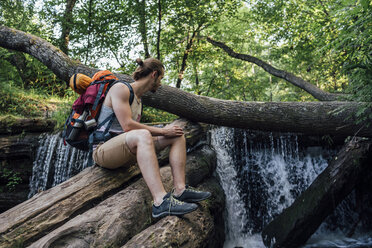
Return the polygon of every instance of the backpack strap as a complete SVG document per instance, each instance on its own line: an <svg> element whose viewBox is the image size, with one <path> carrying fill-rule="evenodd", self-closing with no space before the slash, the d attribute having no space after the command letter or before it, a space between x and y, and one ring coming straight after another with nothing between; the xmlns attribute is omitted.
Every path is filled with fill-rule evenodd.
<svg viewBox="0 0 372 248"><path fill-rule="evenodd" d="M100 129L103 126L108 122L108 124L105 129L104 131L95 131L90 134L88 142L89 143L88 166L94 165L93 164L93 160L92 156L93 150L93 145L103 141L104 142L110 139L111 137L111 133L110 135L109 130L116 116L115 113L113 113L110 115L98 125L97 124L96 130ZM129 102L130 106L133 103L134 99L134 92L132 86L127 82L118 80L109 84L107 88L106 87L105 96L109 90L114 84L118 83L122 83L126 85L129 89L130 93Z"/></svg>
<svg viewBox="0 0 372 248"><path fill-rule="evenodd" d="M114 84L118 83L122 83L126 85L129 89L130 93L129 102L130 106L133 102L134 98L134 92L132 86L127 82L122 80L118 80L116 81L115 81L108 86L106 90L105 95L106 95L109 90Z"/></svg>
<svg viewBox="0 0 372 248"><path fill-rule="evenodd" d="M74 76L73 80L74 90L78 89L77 88L76 83L77 73L75 73Z"/></svg>

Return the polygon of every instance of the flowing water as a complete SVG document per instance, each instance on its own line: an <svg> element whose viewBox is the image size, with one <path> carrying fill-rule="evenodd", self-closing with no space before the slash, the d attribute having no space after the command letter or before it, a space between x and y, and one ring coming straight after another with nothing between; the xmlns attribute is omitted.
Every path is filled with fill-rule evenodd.
<svg viewBox="0 0 372 248"><path fill-rule="evenodd" d="M87 161L88 153L75 149L68 145L64 146L63 140L58 132L58 134L47 134L40 138L39 146L37 152L36 157L33 163L33 170L30 182L30 189L29 198L41 191L43 191L56 185L66 180L75 175L85 168L86 168L88 163Z"/></svg>
<svg viewBox="0 0 372 248"><path fill-rule="evenodd" d="M226 237L224 248L237 247L256 248L265 247L262 241L261 232L264 226L293 202L327 166L329 159L337 152L334 150L324 149L320 146L301 147L297 136L292 134L280 134L274 135L270 133L264 134L258 141L257 134L246 130L220 127L211 130L211 142L217 154L217 165L216 172L226 196L225 227ZM371 233L364 231L360 233L358 228L356 232L351 238L346 238L345 232L350 231L352 225L357 222L358 215L354 211L356 205L353 194L340 204L333 215L329 217L319 228L304 247L372 247Z"/></svg>

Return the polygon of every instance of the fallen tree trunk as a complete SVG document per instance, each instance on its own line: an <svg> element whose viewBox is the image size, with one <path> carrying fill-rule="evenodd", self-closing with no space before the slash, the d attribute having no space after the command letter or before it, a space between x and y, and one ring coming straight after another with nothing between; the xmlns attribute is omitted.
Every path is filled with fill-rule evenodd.
<svg viewBox="0 0 372 248"><path fill-rule="evenodd" d="M354 116L363 103L351 102L249 102L228 101L194 95L175 88L163 85L155 94L149 93L143 96L143 103L195 121L226 126L261 130L266 131L295 132L313 135L336 134L347 136L352 136L356 134L367 137L372 137L372 126L357 125ZM41 61L60 78L67 82L72 75L78 72L92 76L98 69L90 68L76 61L71 60L68 56L48 42L40 38L8 27L0 26L0 46L11 49L28 53ZM116 74L121 80L134 81L128 75Z"/></svg>
<svg viewBox="0 0 372 248"><path fill-rule="evenodd" d="M300 195L291 206L286 209L270 223L265 227L262 233L263 241L267 247L298 247L306 242L310 236L314 233L327 216L332 213L337 206L354 188L363 176L366 170L369 170L372 162L372 142L368 140L362 141L352 141L345 145L334 159L329 165L314 181L307 190Z"/></svg>
<svg viewBox="0 0 372 248"><path fill-rule="evenodd" d="M132 237L155 221L151 216L151 211L152 197L143 179L142 178L126 188L100 203L96 206L70 220L63 225L49 233L37 241L31 244L29 247L39 248L54 247L54 248L67 246L84 248L85 247L114 247L121 246ZM211 174L215 166L215 153L206 146L201 149L194 152L188 156L186 168L187 182L191 185L195 185L199 183ZM162 180L167 191L171 191L172 185L171 168L167 166L160 169ZM187 215L192 215L196 213L191 213Z"/></svg>
<svg viewBox="0 0 372 248"><path fill-rule="evenodd" d="M31 241L39 238L60 225L72 217L89 208L103 197L112 194L128 184L129 181L140 174L139 170L136 166L132 166L126 169L120 169L113 171L106 170L99 167L90 167L67 181L55 187L36 195L32 198L1 214L0 217L0 247L8 247L20 243L27 244Z"/></svg>
<svg viewBox="0 0 372 248"><path fill-rule="evenodd" d="M223 229L218 229L215 224L222 218L222 212L224 208L224 194L216 179L211 179L200 185L199 189L211 192L213 197L207 201L201 202L199 207L194 214L191 214L181 218L174 216L170 216L162 219L135 236L125 244L122 248L153 247L188 247L192 248L207 247L222 247L223 241L224 240ZM223 223L217 223L219 228L223 228Z"/></svg>
<svg viewBox="0 0 372 248"><path fill-rule="evenodd" d="M74 177L55 187L40 193L28 200L5 212L0 215L0 247L8 247L16 244L20 242L27 244L43 236L48 232L60 226L67 221L80 213L85 211L97 203L121 190L134 180L138 179L140 172L137 166L134 165L128 168L122 168L115 170L108 170L97 167L91 167L86 169ZM199 140L203 139L203 129L200 125L182 120L177 120L173 123L183 127L185 132L187 147L193 147ZM168 153L166 150L159 155L159 163L163 164L167 162Z"/></svg>

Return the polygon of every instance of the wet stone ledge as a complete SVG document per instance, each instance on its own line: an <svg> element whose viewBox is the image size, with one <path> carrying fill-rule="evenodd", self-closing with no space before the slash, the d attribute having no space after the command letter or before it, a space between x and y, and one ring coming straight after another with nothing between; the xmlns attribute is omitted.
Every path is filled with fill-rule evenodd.
<svg viewBox="0 0 372 248"><path fill-rule="evenodd" d="M57 121L50 119L31 118L27 119L23 118L18 118L7 116L0 118L0 135L11 135L23 133L34 133L51 132L53 131Z"/></svg>

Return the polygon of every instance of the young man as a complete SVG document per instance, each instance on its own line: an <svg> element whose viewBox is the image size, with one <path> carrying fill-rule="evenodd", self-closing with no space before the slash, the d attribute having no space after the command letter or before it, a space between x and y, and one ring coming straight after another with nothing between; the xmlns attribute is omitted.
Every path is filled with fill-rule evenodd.
<svg viewBox="0 0 372 248"><path fill-rule="evenodd" d="M144 179L152 195L154 203L152 207L152 217L158 217L169 215L182 215L196 210L197 206L195 203L208 198L211 194L207 192L198 191L186 185L185 180L186 149L184 133L181 127L173 125L168 125L163 128L149 126L139 123L141 115L142 104L140 99L143 94L149 91L155 93L157 89L161 86L161 80L164 75L164 67L160 61L154 58L150 58L145 60L137 59L138 66L133 75L135 82L131 84L134 94L134 100L131 105L129 104L130 94L130 90L128 86L124 84L118 83L112 86L106 97L102 107L99 119L98 124L102 123L108 116L114 113L116 117L113 121L109 131L118 135L104 143L100 143L94 149L93 154L93 158L96 164L106 168L113 169L123 166L127 166L137 162L142 173ZM155 151L161 150L170 145L169 161L171 166L174 184L174 190L168 194L165 190L162 183L157 159ZM101 128L105 129L105 125Z"/></svg>

